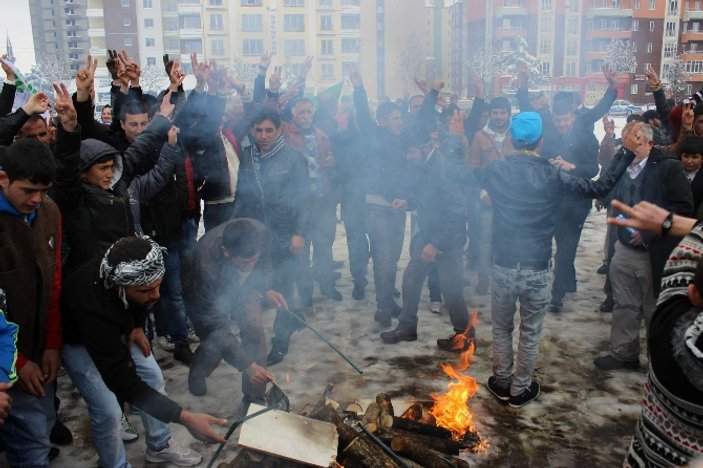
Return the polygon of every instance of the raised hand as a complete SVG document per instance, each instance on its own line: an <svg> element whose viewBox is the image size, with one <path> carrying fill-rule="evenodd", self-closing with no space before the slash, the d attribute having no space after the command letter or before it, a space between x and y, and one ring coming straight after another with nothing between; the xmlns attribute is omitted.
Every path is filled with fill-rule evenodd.
<svg viewBox="0 0 703 468"><path fill-rule="evenodd" d="M362 76L359 72L356 67L352 67L349 74L349 78L351 82L354 87L362 87L363 85L363 80Z"/></svg>
<svg viewBox="0 0 703 468"><path fill-rule="evenodd" d="M111 75L113 81L118 79L118 71L115 63L119 60L118 57L117 51L113 49L107 49L108 58L106 61L106 66Z"/></svg>
<svg viewBox="0 0 703 468"><path fill-rule="evenodd" d="M77 114L70 94L65 84L61 83L60 84L52 83L56 96L54 105L64 130L68 132L74 132L77 126Z"/></svg>
<svg viewBox="0 0 703 468"><path fill-rule="evenodd" d="M210 81L212 73L210 66L207 61L198 62L197 58L197 54L195 52L191 54L191 63L196 80L198 85L204 87L204 85Z"/></svg>
<svg viewBox="0 0 703 468"><path fill-rule="evenodd" d="M97 60L93 59L91 55L87 55L85 65L78 70L76 75L77 99L80 102L84 102L90 100L90 90L93 86L94 77L97 66Z"/></svg>
<svg viewBox="0 0 703 468"><path fill-rule="evenodd" d="M15 79L15 77L14 70L8 65L3 61L4 62L0 62L2 64L2 68L6 75L8 81L16 80ZM0 59L4 60L8 60L8 54L3 54L0 58Z"/></svg>
<svg viewBox="0 0 703 468"><path fill-rule="evenodd" d="M170 59L168 54L164 54L162 58L164 66L165 71L168 77L171 73L171 69L174 63L174 61Z"/></svg>
<svg viewBox="0 0 703 468"><path fill-rule="evenodd" d="M682 106L682 115L681 119L682 127L688 129L692 129L695 116L693 111L694 103L692 102L685 102Z"/></svg>
<svg viewBox="0 0 703 468"><path fill-rule="evenodd" d="M607 115L605 115L602 120L603 124L603 126L606 136L613 138L615 135L615 125L614 120L610 119L609 119Z"/></svg>
<svg viewBox="0 0 703 468"><path fill-rule="evenodd" d="M603 75L607 81L610 87L613 88L615 87L615 78L617 77L617 73L613 67L606 63L602 64L602 69Z"/></svg>
<svg viewBox="0 0 703 468"><path fill-rule="evenodd" d="M300 66L300 77L302 78L306 78L306 77L312 68L313 57L311 56L307 56L305 60Z"/></svg>
<svg viewBox="0 0 703 468"><path fill-rule="evenodd" d="M49 97L44 93L39 93L32 95L29 99L22 107L27 115L40 114L44 113L48 109L49 105Z"/></svg>
<svg viewBox="0 0 703 468"><path fill-rule="evenodd" d="M464 135L464 112L460 110L454 110L454 114L450 117L448 125L449 125L449 132L455 135L462 136Z"/></svg>
<svg viewBox="0 0 703 468"><path fill-rule="evenodd" d="M178 142L178 135L180 131L178 127L174 126L172 126L169 130L167 134L167 138L168 144L174 147L176 147Z"/></svg>
<svg viewBox="0 0 703 468"><path fill-rule="evenodd" d="M170 85L170 89L175 91L181 86L186 75L181 71L180 66L180 61L172 61L171 64L169 76Z"/></svg>
<svg viewBox="0 0 703 468"><path fill-rule="evenodd" d="M269 90L274 93L279 93L282 83L281 75L282 73L282 68L279 66L275 66L273 72L269 78Z"/></svg>
<svg viewBox="0 0 703 468"><path fill-rule="evenodd" d="M438 92L439 92L443 89L445 84L444 84L443 80L439 79L435 79L432 86L432 89Z"/></svg>
<svg viewBox="0 0 703 468"><path fill-rule="evenodd" d="M520 67L518 74L518 82L520 86L521 87L525 87L528 85L529 75L529 68L526 62L521 62Z"/></svg>
<svg viewBox="0 0 703 468"><path fill-rule="evenodd" d="M645 73L648 83L651 88L656 88L660 86L661 82L655 70L649 66L648 67Z"/></svg>
<svg viewBox="0 0 703 468"><path fill-rule="evenodd" d="M259 69L259 75L265 76L269 66L270 66L271 60L271 56L268 51L266 51L261 55L258 67Z"/></svg>
<svg viewBox="0 0 703 468"><path fill-rule="evenodd" d="M135 87L139 86L139 82L141 71L139 65L133 61L125 50L118 53L118 57L125 69L125 73L126 73L131 83L131 87Z"/></svg>
<svg viewBox="0 0 703 468"><path fill-rule="evenodd" d="M171 121L176 105L171 103L171 98L173 91L169 89L169 90L163 97L160 105L160 109L159 114L165 117Z"/></svg>
<svg viewBox="0 0 703 468"><path fill-rule="evenodd" d="M416 84L419 90L424 94L428 93L430 89L428 84L426 80L417 77L413 77L414 81Z"/></svg>
<svg viewBox="0 0 703 468"><path fill-rule="evenodd" d="M484 98L485 96L485 89L483 79L474 71L471 72L471 77L475 85L476 93L476 97L480 98Z"/></svg>

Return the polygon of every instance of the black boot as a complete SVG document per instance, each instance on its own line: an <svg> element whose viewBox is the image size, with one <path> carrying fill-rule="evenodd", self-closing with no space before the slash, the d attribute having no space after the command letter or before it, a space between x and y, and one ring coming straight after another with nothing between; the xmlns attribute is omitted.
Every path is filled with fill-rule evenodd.
<svg viewBox="0 0 703 468"><path fill-rule="evenodd" d="M364 300L365 298L365 286L361 284L357 283L354 283L354 288L352 294L352 298L356 300Z"/></svg>
<svg viewBox="0 0 703 468"><path fill-rule="evenodd" d="M174 354L174 359L178 360L187 366L190 366L194 357L193 353L189 346L188 340L186 339L175 343Z"/></svg>

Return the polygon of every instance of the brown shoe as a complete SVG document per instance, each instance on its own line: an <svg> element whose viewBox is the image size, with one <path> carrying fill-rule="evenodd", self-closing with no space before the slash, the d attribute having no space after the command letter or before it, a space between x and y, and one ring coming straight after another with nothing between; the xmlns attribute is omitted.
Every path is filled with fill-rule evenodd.
<svg viewBox="0 0 703 468"><path fill-rule="evenodd" d="M472 343L475 348L475 334L472 329L472 333L457 332L446 338L437 339L437 345L441 350L453 352L463 352L468 350Z"/></svg>
<svg viewBox="0 0 703 468"><path fill-rule="evenodd" d="M404 330L399 327L391 331L381 333L381 337L384 342L390 344L394 344L403 341L417 341L417 334L416 330Z"/></svg>

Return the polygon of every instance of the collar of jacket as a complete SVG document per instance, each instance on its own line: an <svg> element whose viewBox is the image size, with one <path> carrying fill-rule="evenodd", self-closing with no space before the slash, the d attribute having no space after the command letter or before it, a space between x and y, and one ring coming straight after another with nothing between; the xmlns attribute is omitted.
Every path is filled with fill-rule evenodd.
<svg viewBox="0 0 703 468"><path fill-rule="evenodd" d="M36 217L37 213L37 210L35 210L31 213L29 215L25 215L15 208L4 195L4 194L0 189L0 212L2 212L17 216L23 219L26 224L30 226Z"/></svg>

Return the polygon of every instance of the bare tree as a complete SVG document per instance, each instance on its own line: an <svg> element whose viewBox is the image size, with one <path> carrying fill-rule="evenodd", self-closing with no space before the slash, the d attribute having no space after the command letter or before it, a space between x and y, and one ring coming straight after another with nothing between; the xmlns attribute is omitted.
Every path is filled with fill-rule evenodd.
<svg viewBox="0 0 703 468"><path fill-rule="evenodd" d="M604 59L604 63L609 65L619 74L625 74L634 73L637 67L636 50L634 44L630 41L614 40L611 41L606 50L606 54Z"/></svg>
<svg viewBox="0 0 703 468"><path fill-rule="evenodd" d="M258 63L251 63L247 62L240 57L234 57L229 72L229 74L245 83L247 88L253 88L253 83L258 73Z"/></svg>
<svg viewBox="0 0 703 468"><path fill-rule="evenodd" d="M52 95L53 91L52 83L57 83L71 79L73 74L66 62L53 57L40 60L32 69L27 76L27 81L32 83L37 90Z"/></svg>
<svg viewBox="0 0 703 468"><path fill-rule="evenodd" d="M682 58L677 48L673 62L667 69L664 74L664 78L669 84L669 88L672 95L676 96L686 92L687 88L687 83L690 79L690 75L686 69L686 63Z"/></svg>
<svg viewBox="0 0 703 468"><path fill-rule="evenodd" d="M397 42L396 44L395 51L398 60L397 77L404 83L404 94L415 89L414 77L424 77L427 71L425 68L427 63L426 51L421 42L416 35L409 35L406 40Z"/></svg>

